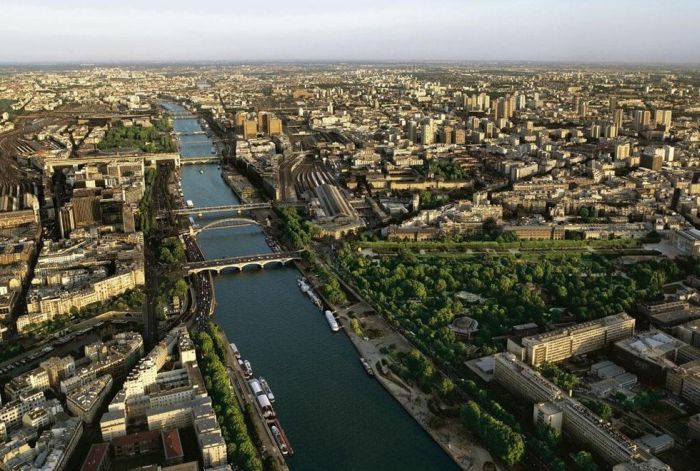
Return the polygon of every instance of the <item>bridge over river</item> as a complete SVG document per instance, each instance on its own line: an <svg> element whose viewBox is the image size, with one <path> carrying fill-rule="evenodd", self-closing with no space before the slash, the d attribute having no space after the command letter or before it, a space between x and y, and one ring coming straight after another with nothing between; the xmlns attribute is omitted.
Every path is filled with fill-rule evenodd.
<svg viewBox="0 0 700 471"><path fill-rule="evenodd" d="M279 264L284 265L295 260L301 260L302 251L295 251L293 252L279 252L233 257L227 257L186 263L183 268L191 274L196 274L205 271L215 271L217 274L226 269L233 268L243 270L248 267L253 266L264 268L270 264Z"/></svg>

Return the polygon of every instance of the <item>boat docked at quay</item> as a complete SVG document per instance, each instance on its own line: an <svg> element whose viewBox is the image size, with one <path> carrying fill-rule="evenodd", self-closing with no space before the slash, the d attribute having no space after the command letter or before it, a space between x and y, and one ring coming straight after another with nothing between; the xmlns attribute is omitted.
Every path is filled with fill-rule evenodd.
<svg viewBox="0 0 700 471"><path fill-rule="evenodd" d="M370 363L366 358L362 357L361 356L360 361L363 367L369 376L375 376L375 373Z"/></svg>
<svg viewBox="0 0 700 471"><path fill-rule="evenodd" d="M267 396L271 403L275 403L275 397L270 388L266 380L262 377L259 378L260 385Z"/></svg>
<svg viewBox="0 0 700 471"><path fill-rule="evenodd" d="M341 329L334 315L330 310L326 310L324 313L325 317L328 322L330 327L333 332L337 332Z"/></svg>
<svg viewBox="0 0 700 471"><path fill-rule="evenodd" d="M321 310L323 309L323 303L306 279L302 277L297 280L297 283L301 291L308 296L317 307Z"/></svg>

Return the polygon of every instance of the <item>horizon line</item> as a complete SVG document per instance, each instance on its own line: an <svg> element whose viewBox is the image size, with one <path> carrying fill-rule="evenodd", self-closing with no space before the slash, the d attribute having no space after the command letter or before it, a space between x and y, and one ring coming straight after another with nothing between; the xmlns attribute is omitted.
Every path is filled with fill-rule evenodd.
<svg viewBox="0 0 700 471"><path fill-rule="evenodd" d="M301 58L299 59L153 59L132 60L126 59L94 60L4 60L0 59L0 67L17 66L23 67L30 66L94 66L117 65L212 65L283 64L333 64L404 65L477 64L547 65L570 65L641 66L691 66L700 67L700 61L696 60L682 61L657 61L653 60L645 61L606 60L526 59L338 59L317 59Z"/></svg>

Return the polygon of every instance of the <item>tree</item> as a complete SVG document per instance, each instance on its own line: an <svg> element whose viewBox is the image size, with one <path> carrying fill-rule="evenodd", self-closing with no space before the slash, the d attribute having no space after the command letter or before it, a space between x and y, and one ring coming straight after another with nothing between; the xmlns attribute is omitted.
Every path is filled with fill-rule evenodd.
<svg viewBox="0 0 700 471"><path fill-rule="evenodd" d="M174 288L173 286L172 294L182 298L186 296L188 291L189 291L189 287L187 283L184 279L178 279L175 283Z"/></svg>
<svg viewBox="0 0 700 471"><path fill-rule="evenodd" d="M477 434L484 441L491 451L504 461L507 465L512 465L520 461L524 455L525 447L522 435L513 431L509 426L497 420L489 414L482 410L476 402L472 401L468 401L462 409L462 416L466 426Z"/></svg>
<svg viewBox="0 0 700 471"><path fill-rule="evenodd" d="M596 414L605 421L609 421L612 417L613 411L609 404L600 401L590 400L584 400L583 403Z"/></svg>
<svg viewBox="0 0 700 471"><path fill-rule="evenodd" d="M590 452L582 450L578 452L573 456L573 460L578 470L583 471L597 471L598 469L597 465L596 465Z"/></svg>
<svg viewBox="0 0 700 471"><path fill-rule="evenodd" d="M436 389L439 395L444 398L449 396L453 392L454 388L454 383L447 377L443 376L439 381Z"/></svg>
<svg viewBox="0 0 700 471"><path fill-rule="evenodd" d="M566 372L553 363L546 363L541 365L539 369L543 376L550 380L559 387L566 391L572 390L578 383L578 378L574 375Z"/></svg>

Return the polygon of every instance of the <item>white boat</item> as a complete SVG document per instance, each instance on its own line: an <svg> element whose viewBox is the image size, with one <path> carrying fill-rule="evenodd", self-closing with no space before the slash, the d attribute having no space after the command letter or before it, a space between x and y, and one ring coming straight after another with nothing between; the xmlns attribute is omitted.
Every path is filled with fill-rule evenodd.
<svg viewBox="0 0 700 471"><path fill-rule="evenodd" d="M309 285L304 278L299 278L297 281L298 285L300 289L303 293L308 293L310 289L310 287Z"/></svg>
<svg viewBox="0 0 700 471"><path fill-rule="evenodd" d="M334 315L330 310L326 310L324 313L327 320L333 332L337 332L341 329Z"/></svg>
<svg viewBox="0 0 700 471"><path fill-rule="evenodd" d="M194 206L194 204L192 200L187 200L186 202L186 206L189 208L193 208Z"/></svg>
<svg viewBox="0 0 700 471"><path fill-rule="evenodd" d="M230 343L230 346L232 350L234 355L236 358L240 358L240 353L237 347L234 343Z"/></svg>
<svg viewBox="0 0 700 471"><path fill-rule="evenodd" d="M243 365L244 374L246 378L248 378L252 377L253 373L251 364L248 360L244 360Z"/></svg>
<svg viewBox="0 0 700 471"><path fill-rule="evenodd" d="M275 403L275 397L270 388L266 380L262 377L260 377L259 380L260 385L267 396L271 403Z"/></svg>

